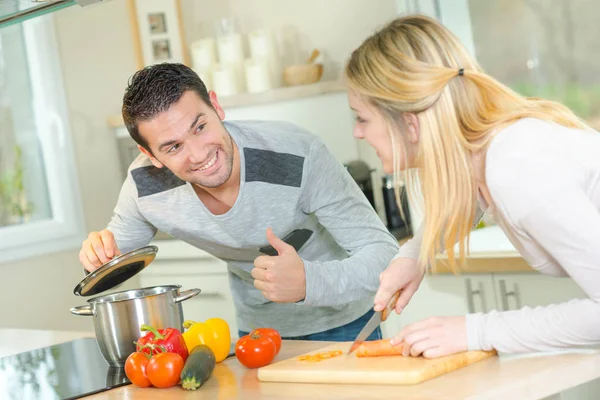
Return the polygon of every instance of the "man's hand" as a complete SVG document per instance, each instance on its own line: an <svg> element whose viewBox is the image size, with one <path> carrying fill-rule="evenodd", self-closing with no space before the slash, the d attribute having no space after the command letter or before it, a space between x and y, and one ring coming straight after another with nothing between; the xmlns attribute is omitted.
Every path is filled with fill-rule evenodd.
<svg viewBox="0 0 600 400"><path fill-rule="evenodd" d="M467 343L466 322L464 316L453 317L432 317L408 325L397 334L392 340L392 344L403 344L403 356L417 356L422 355L426 358L435 358L462 352L467 350Z"/></svg>
<svg viewBox="0 0 600 400"><path fill-rule="evenodd" d="M292 246L279 239L273 232L270 227L266 232L267 239L273 248L278 252L278 256L260 256L255 259L253 268L251 273L254 278L254 286L263 293L264 297L273 302L296 302L304 299L306 294L306 283L304 265L302 260Z"/></svg>
<svg viewBox="0 0 600 400"><path fill-rule="evenodd" d="M399 258L392 261L388 267L380 275L380 286L375 296L374 303L375 303L374 310L379 311L383 310L396 292L402 289L402 292L396 303L395 308L396 312L400 314L420 285L423 279L425 271L419 267L417 260L410 258Z"/></svg>
<svg viewBox="0 0 600 400"><path fill-rule="evenodd" d="M98 232L91 232L86 240L82 242L82 247L79 256L80 261L86 269L90 272L98 268L116 256L120 255L121 253L118 248L112 232L106 229Z"/></svg>

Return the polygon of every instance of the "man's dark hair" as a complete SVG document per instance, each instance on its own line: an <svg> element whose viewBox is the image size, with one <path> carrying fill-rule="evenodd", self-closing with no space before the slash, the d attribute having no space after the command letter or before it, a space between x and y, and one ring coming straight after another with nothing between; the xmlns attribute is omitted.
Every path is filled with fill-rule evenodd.
<svg viewBox="0 0 600 400"><path fill-rule="evenodd" d="M131 137L141 146L151 152L146 140L141 136L138 127L139 122L151 119L158 114L165 111L180 99L186 91L195 91L205 103L212 108L208 92L204 83L192 69L182 64L176 63L162 63L143 68L135 73L131 78L126 89L123 99L122 114L125 125Z"/></svg>

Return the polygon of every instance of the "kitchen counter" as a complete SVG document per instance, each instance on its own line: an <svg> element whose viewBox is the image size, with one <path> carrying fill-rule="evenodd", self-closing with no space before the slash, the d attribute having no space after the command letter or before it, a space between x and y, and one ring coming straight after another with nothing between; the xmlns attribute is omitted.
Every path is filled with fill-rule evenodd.
<svg viewBox="0 0 600 400"><path fill-rule="evenodd" d="M472 252L467 258L466 266L460 270L460 274L497 273L510 273L521 272L528 273L537 272L516 252ZM432 271L433 274L451 274L452 272L447 262L447 258L442 256L438 258L438 263L435 271Z"/></svg>
<svg viewBox="0 0 600 400"><path fill-rule="evenodd" d="M124 398L131 399L169 399L186 398L213 399L338 399L434 399L483 399L490 400L521 399L562 399L558 394L568 389L600 378L600 350L585 349L565 352L532 355L502 356L491 358L423 383L412 386L391 386L308 384L266 383L257 380L256 370L249 370L239 364L234 356L217 365L210 379L198 391L185 391L180 386L167 389L139 388L129 385L86 397L92 400ZM66 332L0 329L0 357L40 347L93 335L88 332ZM327 346L329 342L284 341L276 361L292 357ZM583 397L567 397L583 399Z"/></svg>
<svg viewBox="0 0 600 400"><path fill-rule="evenodd" d="M502 231L500 227L496 226L490 226L472 231L470 235L469 250L467 258L467 265L459 271L464 274L491 273L507 273L521 272L530 273L536 271L529 266ZM444 254L438 257L439 262L433 274L451 274L452 272L446 261L447 257ZM400 247L408 238L399 241ZM458 256L458 245L455 249Z"/></svg>

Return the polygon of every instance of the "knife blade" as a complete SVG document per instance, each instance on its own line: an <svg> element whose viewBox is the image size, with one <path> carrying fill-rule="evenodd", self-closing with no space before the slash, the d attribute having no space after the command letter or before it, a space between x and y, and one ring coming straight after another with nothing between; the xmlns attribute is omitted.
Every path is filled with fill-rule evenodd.
<svg viewBox="0 0 600 400"><path fill-rule="evenodd" d="M375 312L374 314L359 333L346 355L349 355L362 343L366 340L369 336L380 324L386 320L391 312L394 308L399 297L401 292L401 290L394 294L388 303L385 309L381 311Z"/></svg>

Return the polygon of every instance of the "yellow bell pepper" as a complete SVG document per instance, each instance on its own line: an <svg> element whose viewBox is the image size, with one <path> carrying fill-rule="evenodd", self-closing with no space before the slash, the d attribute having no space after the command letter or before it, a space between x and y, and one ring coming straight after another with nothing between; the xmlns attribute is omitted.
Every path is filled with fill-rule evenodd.
<svg viewBox="0 0 600 400"><path fill-rule="evenodd" d="M203 322L198 322L187 320L183 323L183 327L187 329L182 335L190 353L194 347L200 344L206 345L214 352L215 356L216 362L220 362L227 358L230 350L231 343L230 330L228 324L225 320L218 318L211 318Z"/></svg>

